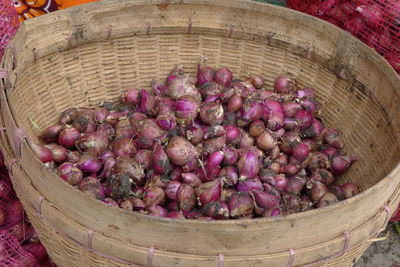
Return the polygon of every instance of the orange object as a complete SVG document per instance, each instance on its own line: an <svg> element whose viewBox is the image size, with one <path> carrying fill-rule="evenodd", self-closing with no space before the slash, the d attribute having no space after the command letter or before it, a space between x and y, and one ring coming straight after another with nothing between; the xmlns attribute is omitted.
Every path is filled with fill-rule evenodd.
<svg viewBox="0 0 400 267"><path fill-rule="evenodd" d="M61 4L59 8L62 9L63 9L74 6L87 3L97 1L95 0L60 0L56 2L60 2Z"/></svg>

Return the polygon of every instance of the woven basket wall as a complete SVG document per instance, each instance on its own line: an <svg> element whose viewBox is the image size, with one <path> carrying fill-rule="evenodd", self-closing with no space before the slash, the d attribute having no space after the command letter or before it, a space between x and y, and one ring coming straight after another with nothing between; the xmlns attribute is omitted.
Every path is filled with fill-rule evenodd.
<svg viewBox="0 0 400 267"><path fill-rule="evenodd" d="M395 115L400 113L400 80L392 68L375 52L348 34L333 26L306 15L279 7L250 1L227 0L123 1L107 0L81 6L26 21L19 30L13 42L14 49L7 49L2 66L9 74L1 82L1 112L6 132L1 133L2 144L8 152L6 158L12 172L14 185L35 228L54 261L60 266L121 266L138 265L167 266L298 266L306 264L325 266L348 266L361 255L385 226L399 202L400 160L400 119ZM110 207L85 195L65 182L39 162L30 146L30 142L37 142L37 131L30 121L34 120L42 128L50 125L57 120L56 114L68 107L97 106L104 100L116 99L126 87L148 88L149 80L164 78L174 64L182 63L189 73L195 74L195 65L201 56L207 56L211 65L230 67L235 75L243 77L249 73L266 77L269 87L277 75L288 71L296 75L300 86L314 86L324 109L323 117L327 124L337 126L343 133L347 153L356 155L361 159L339 182L355 181L364 190L360 195L329 207L284 217L249 220L209 221L173 220L146 216Z"/></svg>

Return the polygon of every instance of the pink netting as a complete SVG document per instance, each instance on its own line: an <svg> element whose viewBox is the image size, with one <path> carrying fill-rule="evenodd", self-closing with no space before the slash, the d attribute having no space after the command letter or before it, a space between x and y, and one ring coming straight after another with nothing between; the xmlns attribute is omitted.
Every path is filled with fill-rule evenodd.
<svg viewBox="0 0 400 267"><path fill-rule="evenodd" d="M11 235L5 230L0 230L0 266L9 267L7 266L14 267L35 267L39 266L37 260L30 254L23 250L18 241Z"/></svg>
<svg viewBox="0 0 400 267"><path fill-rule="evenodd" d="M4 51L7 46L9 42L13 37L19 25L18 15L16 10L11 0L0 0L0 61L1 61Z"/></svg>
<svg viewBox="0 0 400 267"><path fill-rule="evenodd" d="M288 0L286 6L312 15L330 22L351 33L373 48L386 58L388 62L392 64L396 71L400 73L400 1L382 0Z"/></svg>

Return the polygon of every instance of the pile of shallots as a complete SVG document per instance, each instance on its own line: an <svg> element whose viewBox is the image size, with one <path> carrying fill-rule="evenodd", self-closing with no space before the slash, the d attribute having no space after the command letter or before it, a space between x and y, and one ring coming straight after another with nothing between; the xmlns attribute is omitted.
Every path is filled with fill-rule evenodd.
<svg viewBox="0 0 400 267"><path fill-rule="evenodd" d="M265 217L283 215L326 206L360 193L358 186L352 183L340 185L334 184L336 176L342 174L357 158L342 154L343 143L338 130L324 127L319 116L321 107L316 100L314 90L310 88L299 88L291 75L283 75L276 78L273 91L266 88L265 81L259 77L249 77L244 80L234 79L231 71L226 68L215 69L198 64L196 80L183 72L183 66L177 65L167 77L165 83L151 82L151 90L128 89L122 95L119 102L104 102L100 108L69 108L62 113L58 123L43 130L39 137L46 145L33 145L41 160L54 168L60 177L83 192L113 206L149 215L172 218L203 219L208 220L217 219Z"/></svg>

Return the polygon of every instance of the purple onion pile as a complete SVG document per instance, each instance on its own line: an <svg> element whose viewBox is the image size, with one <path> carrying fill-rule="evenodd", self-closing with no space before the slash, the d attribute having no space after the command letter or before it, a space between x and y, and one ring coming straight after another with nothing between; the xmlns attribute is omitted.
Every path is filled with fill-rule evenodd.
<svg viewBox="0 0 400 267"><path fill-rule="evenodd" d="M344 145L338 130L324 127L320 119L321 107L312 88L299 88L291 75L283 75L276 78L272 90L266 89L265 80L259 77L250 77L244 80L234 79L231 71L227 68L215 69L198 63L196 80L186 74L180 64L174 68L163 83L151 81L151 90L129 89L122 94L119 102L106 102L99 108L69 108L62 113L58 123L43 130L39 137L46 144L33 146L42 161L53 168L60 177L86 194L113 206L140 213L163 217L212 220L277 216L323 207L351 197L359 193L359 187L351 182L341 185L334 184L336 177L346 171L357 158L343 154L342 149Z"/></svg>

